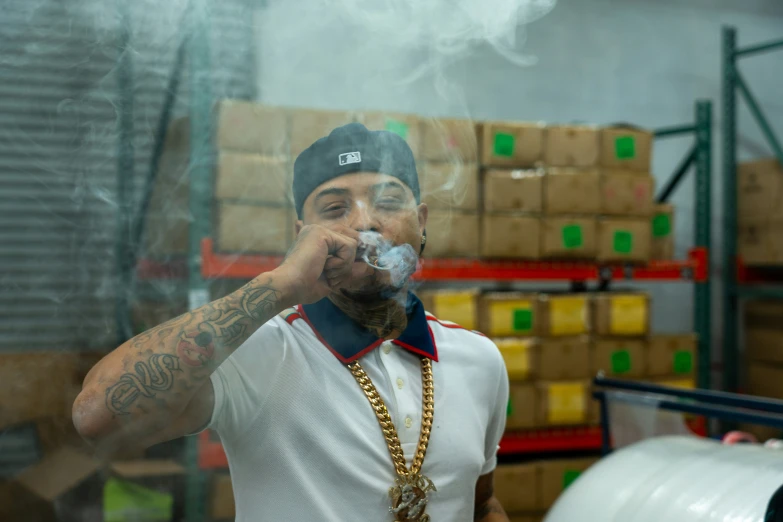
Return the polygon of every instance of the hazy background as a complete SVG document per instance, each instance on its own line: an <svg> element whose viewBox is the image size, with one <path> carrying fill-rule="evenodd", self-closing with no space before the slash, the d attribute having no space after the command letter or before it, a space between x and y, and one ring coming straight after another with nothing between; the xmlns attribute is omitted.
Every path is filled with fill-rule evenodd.
<svg viewBox="0 0 783 522"><path fill-rule="evenodd" d="M271 0L266 3L223 0L210 5L213 95L253 99L272 104L341 109L381 109L435 116L597 123L629 122L650 128L692 122L695 98L714 100L713 296L719 300L721 230L720 33L722 24L736 25L740 45L779 37L783 31L783 3L774 0L562 0L546 15L552 1L388 2L393 12L377 11L379 3L354 0ZM6 0L0 8L0 350L108 348L114 341L114 249L117 165L116 102L121 12L115 3L92 0L73 2ZM183 31L184 2L128 2L134 101L135 188L148 170L152 142L173 59ZM783 119L780 85L783 80L783 56L775 53L744 59L740 67L772 121ZM690 285L654 285L654 330L685 331L692 329ZM677 255L683 257L693 240L693 182L686 182L675 195ZM661 187L689 147L691 139L672 139L655 143L654 172ZM770 153L743 105L738 122L742 138L740 160ZM188 81L184 75L176 114L186 114ZM715 307L714 345L719 346L719 308ZM164 283L163 288L175 296L183 290L174 283ZM531 25L514 28L519 20L535 20Z"/></svg>

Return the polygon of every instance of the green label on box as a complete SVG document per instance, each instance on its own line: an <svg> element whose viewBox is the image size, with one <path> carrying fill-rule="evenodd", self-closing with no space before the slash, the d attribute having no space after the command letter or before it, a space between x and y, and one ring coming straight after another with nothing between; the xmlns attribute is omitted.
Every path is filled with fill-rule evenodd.
<svg viewBox="0 0 783 522"><path fill-rule="evenodd" d="M507 416L511 416L513 412L512 401L510 397L507 404Z"/></svg>
<svg viewBox="0 0 783 522"><path fill-rule="evenodd" d="M629 372L631 369L631 357L629 352L626 348L622 350L617 350L611 354L611 363L612 373L620 375Z"/></svg>
<svg viewBox="0 0 783 522"><path fill-rule="evenodd" d="M172 520L173 512L173 495L164 493L134 483L115 478L109 478L106 482L103 489L103 522L160 522Z"/></svg>
<svg viewBox="0 0 783 522"><path fill-rule="evenodd" d="M562 234L563 246L567 249L571 249L578 248L583 246L583 238L581 225L575 225L567 225L562 228Z"/></svg>
<svg viewBox="0 0 783 522"><path fill-rule="evenodd" d="M692 355L689 351L685 350L679 350L674 353L673 362L674 372L678 374L688 374L692 372L693 366L693 359Z"/></svg>
<svg viewBox="0 0 783 522"><path fill-rule="evenodd" d="M613 241L613 248L615 252L620 253L626 254L631 252L633 247L633 236L631 232L623 230L615 231Z"/></svg>
<svg viewBox="0 0 783 522"><path fill-rule="evenodd" d="M409 127L407 123L398 120L390 119L386 119L385 130L398 135L404 139L407 139L409 130Z"/></svg>
<svg viewBox="0 0 783 522"><path fill-rule="evenodd" d="M652 223L652 230L653 236L657 237L661 237L668 236L671 232L671 223L670 218L668 214L658 214L654 216Z"/></svg>
<svg viewBox="0 0 783 522"><path fill-rule="evenodd" d="M635 144L635 138L632 136L618 136L615 141L615 151L617 159L632 159L636 157Z"/></svg>
<svg viewBox="0 0 783 522"><path fill-rule="evenodd" d="M564 490L570 486L581 474L581 471L575 470L566 470L563 476L563 488Z"/></svg>
<svg viewBox="0 0 783 522"><path fill-rule="evenodd" d="M494 156L512 157L514 153L514 149L515 139L513 135L505 133L495 133L494 138Z"/></svg>
<svg viewBox="0 0 783 522"><path fill-rule="evenodd" d="M513 312L513 329L516 331L528 331L532 330L533 318L533 314L532 310L528 309L515 309Z"/></svg>

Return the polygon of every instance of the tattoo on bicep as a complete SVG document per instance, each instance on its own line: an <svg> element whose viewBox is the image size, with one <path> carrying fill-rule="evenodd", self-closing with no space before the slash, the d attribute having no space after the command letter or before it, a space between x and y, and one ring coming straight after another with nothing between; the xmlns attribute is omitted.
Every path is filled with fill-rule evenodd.
<svg viewBox="0 0 783 522"><path fill-rule="evenodd" d="M106 393L106 406L113 414L122 415L129 413L129 409L140 396L151 398L155 396L155 392L170 390L174 383L174 372L181 371L179 359L175 356L168 354L153 354L147 362L140 361L134 364L134 373L128 372L122 375L117 383L107 388Z"/></svg>

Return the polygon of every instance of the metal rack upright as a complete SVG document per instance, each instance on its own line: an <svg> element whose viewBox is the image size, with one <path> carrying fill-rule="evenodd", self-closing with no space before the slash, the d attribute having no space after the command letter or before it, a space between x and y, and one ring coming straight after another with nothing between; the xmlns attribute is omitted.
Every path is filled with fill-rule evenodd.
<svg viewBox="0 0 783 522"><path fill-rule="evenodd" d="M783 49L783 39L749 46L742 48L737 46L736 28L724 26L722 34L722 110L723 158L722 162L724 226L723 279L723 388L727 391L738 391L739 341L738 319L740 298L768 298L783 299L783 286L773 287L763 285L767 283L783 283L781 275L744 267L737 254L737 161L736 157L737 137L737 91L742 96L778 161L783 165L783 147L738 68L737 63L740 58L777 49Z"/></svg>

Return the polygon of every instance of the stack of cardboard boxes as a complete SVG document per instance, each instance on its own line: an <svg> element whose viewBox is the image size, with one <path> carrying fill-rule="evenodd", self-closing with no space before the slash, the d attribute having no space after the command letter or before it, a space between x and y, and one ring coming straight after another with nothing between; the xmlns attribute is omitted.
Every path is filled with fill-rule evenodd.
<svg viewBox="0 0 783 522"><path fill-rule="evenodd" d="M479 123L456 119L420 119L412 115L375 112L347 112L273 107L228 99L215 105L212 145L196 144L206 153L216 151L211 186L214 245L218 251L276 255L286 252L294 237L291 185L293 160L309 145L345 123L360 122L372 130L384 129L397 133L408 142L417 162L423 198L430 208L427 252L430 257L473 257L535 259L596 259L603 262L621 261L642 262L651 259L670 259L673 253L671 207L653 208L653 178L649 175L652 134L632 128L599 128L587 126L548 126L538 123L491 122ZM190 121L184 118L171 123L147 216L145 243L148 257L159 258L185 254L193 210L189 206Z"/></svg>
<svg viewBox="0 0 783 522"><path fill-rule="evenodd" d="M671 231L671 222L667 228L664 222L671 214L670 209L655 210L653 202L654 181L650 173L651 133L631 128L598 128L587 126L548 126L532 124L487 122L478 125L483 181L484 213L481 256L489 258L558 259L595 259L602 262L644 262L652 257L652 235L651 218L655 212L658 225L656 236L664 243ZM656 256L667 255L663 244L656 250Z"/></svg>
<svg viewBox="0 0 783 522"><path fill-rule="evenodd" d="M590 398L590 379L601 371L608 377L650 381L662 384L691 388L695 387L697 340L694 334L650 334L650 296L642 292L562 293L480 292L475 289L457 290L418 291L427 310L440 319L455 322L469 329L477 329L492 339L503 354L510 381L510 397L507 412L507 431L556 426L598 424L597 406Z"/></svg>
<svg viewBox="0 0 783 522"><path fill-rule="evenodd" d="M170 521L182 519L185 468L170 459L147 459L135 449L120 455L120 461L102 462L90 456L91 452L77 435L71 419L71 408L87 372L101 355L43 351L23 353L9 353L0 355L0 521L58 521L107 520Z"/></svg>
<svg viewBox="0 0 783 522"><path fill-rule="evenodd" d="M515 464L500 464L495 471L495 494L509 516L510 522L539 522L543 520L547 510L553 505L562 492L598 459L594 457L554 459Z"/></svg>
<svg viewBox="0 0 783 522"><path fill-rule="evenodd" d="M211 197L212 225L216 249L221 252L263 254L284 254L293 241L295 214L292 195L293 161L305 148L337 127L354 122L361 122L372 130L386 129L396 133L405 138L417 158L420 150L421 124L416 116L373 112L351 112L271 107L243 101L225 100L216 104L213 111L213 143L208 147L198 143L205 153L204 161L209 161L209 150L215 150L214 169L207 191ZM194 212L189 206L189 181L188 172L191 152L190 123L188 117L173 121L167 134L159 169L146 218L145 241L147 255L153 258L166 258L187 253L188 229Z"/></svg>
<svg viewBox="0 0 783 522"><path fill-rule="evenodd" d="M737 184L738 196L737 204L738 234L737 243L738 253L746 265L783 265L783 169L775 157L740 164L737 173Z"/></svg>

